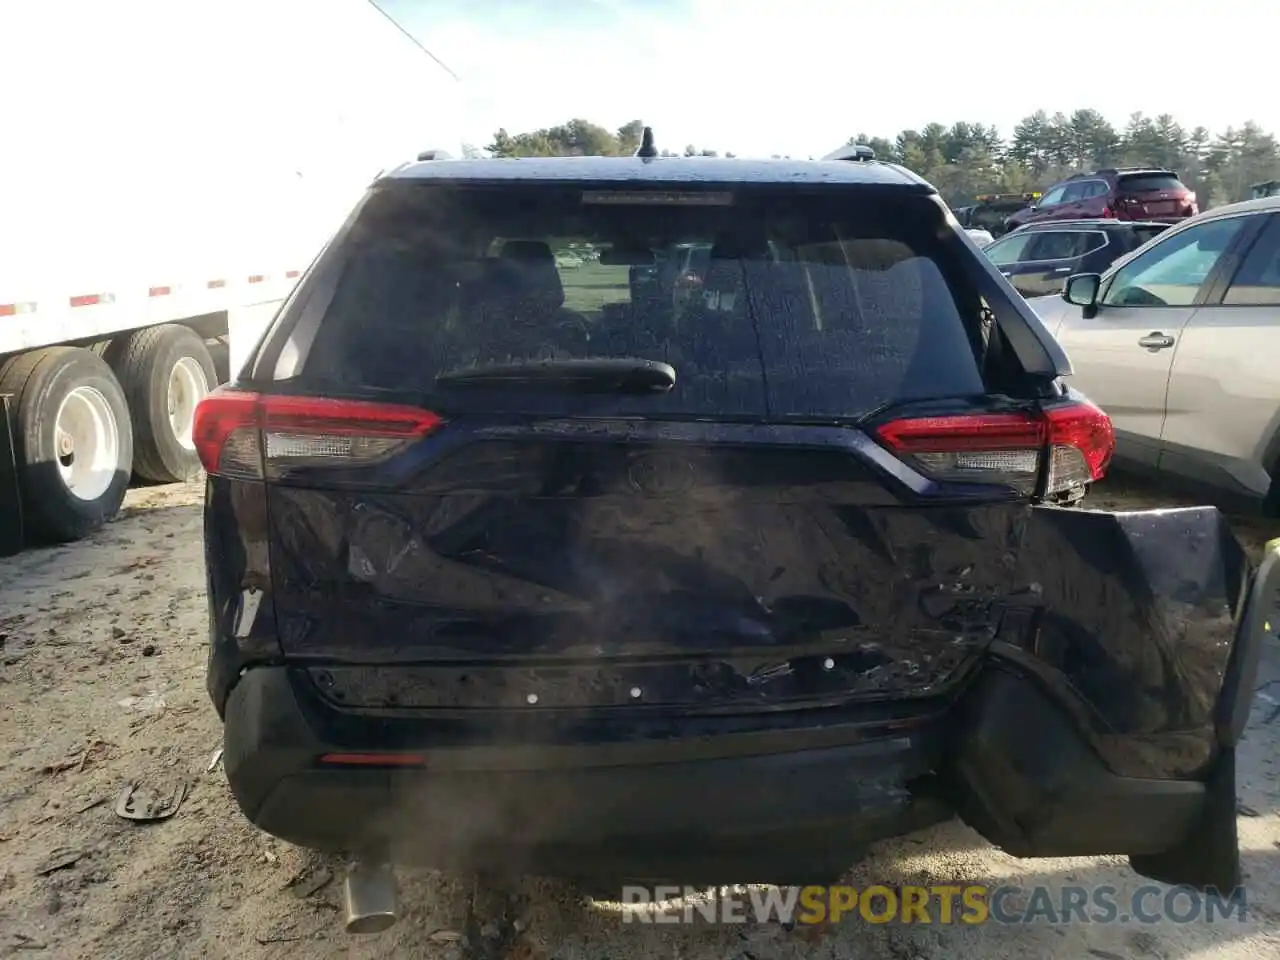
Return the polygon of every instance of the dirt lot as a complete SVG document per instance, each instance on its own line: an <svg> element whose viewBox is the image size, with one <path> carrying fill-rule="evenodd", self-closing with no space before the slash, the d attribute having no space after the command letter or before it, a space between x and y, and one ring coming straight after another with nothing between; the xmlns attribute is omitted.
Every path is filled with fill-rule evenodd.
<svg viewBox="0 0 1280 960"><path fill-rule="evenodd" d="M933 927L847 923L832 929L623 925L616 907L579 900L557 885L534 881L502 897L475 891L458 879L423 873L403 877L404 918L389 934L353 940L339 929L337 866L257 835L238 815L215 757L220 731L202 688L206 635L199 512L202 488L194 485L134 490L124 516L89 543L30 552L0 565L0 953L66 958L231 957L357 957L658 958L888 957L905 960L958 957L1060 958L1219 958L1280 956L1280 792L1275 781L1280 704L1280 649L1269 649L1243 752L1240 821L1249 892L1248 919L1207 924ZM1083 859L1021 863L996 851L955 822L918 837L881 845L853 874L853 882L1115 884L1122 897L1140 884L1122 861ZM173 819L148 825L121 819L112 811L118 795L130 782L161 789L187 784L187 799ZM1112 482L1095 494L1093 505L1142 506L1163 502L1149 489ZM1244 523L1239 533L1255 550L1275 530Z"/></svg>

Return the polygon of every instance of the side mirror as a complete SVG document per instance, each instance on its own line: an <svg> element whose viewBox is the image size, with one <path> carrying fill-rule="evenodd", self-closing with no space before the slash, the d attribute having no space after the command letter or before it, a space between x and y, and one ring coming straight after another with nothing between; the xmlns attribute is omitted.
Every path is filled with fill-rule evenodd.
<svg viewBox="0 0 1280 960"><path fill-rule="evenodd" d="M1101 280L1100 274L1074 274L1068 278L1064 286L1062 294L1064 300L1073 305L1089 310L1096 309Z"/></svg>

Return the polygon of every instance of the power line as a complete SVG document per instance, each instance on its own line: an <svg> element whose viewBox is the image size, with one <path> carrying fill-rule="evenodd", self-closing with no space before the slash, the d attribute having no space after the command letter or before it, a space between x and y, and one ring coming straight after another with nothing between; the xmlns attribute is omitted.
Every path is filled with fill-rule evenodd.
<svg viewBox="0 0 1280 960"><path fill-rule="evenodd" d="M461 78L449 67L427 48L414 36L410 33L396 20L390 15L374 0L366 1L386 19L402 34L445 71L457 82L461 82Z"/></svg>

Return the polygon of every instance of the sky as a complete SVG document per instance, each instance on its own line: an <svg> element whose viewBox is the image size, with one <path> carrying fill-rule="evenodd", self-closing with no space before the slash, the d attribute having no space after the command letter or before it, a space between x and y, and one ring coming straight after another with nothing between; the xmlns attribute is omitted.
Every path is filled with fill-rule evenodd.
<svg viewBox="0 0 1280 960"><path fill-rule="evenodd" d="M500 125L515 133L581 117L612 128L637 117L654 127L659 148L681 149L687 144L747 155L826 153L858 132L886 136L936 120L993 123L1005 134L1027 113L1093 107L1121 126L1132 112L1172 113L1184 126L1204 125L1214 131L1251 119L1280 133L1280 100L1273 77L1280 9L1275 0L1160 0L1076 0L1064 4L1035 0L472 0L378 0L379 4L460 77L467 141L483 147Z"/></svg>

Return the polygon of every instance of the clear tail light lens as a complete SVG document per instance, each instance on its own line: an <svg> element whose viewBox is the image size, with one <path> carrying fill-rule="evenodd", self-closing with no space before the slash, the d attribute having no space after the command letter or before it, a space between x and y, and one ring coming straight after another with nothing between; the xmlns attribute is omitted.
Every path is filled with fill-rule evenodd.
<svg viewBox="0 0 1280 960"><path fill-rule="evenodd" d="M1061 493L1103 478L1114 450L1114 433L1109 417L1091 404L1073 401L1036 412L951 415L901 419L884 424L874 431L882 444L926 476L938 481L1003 485L1031 497L1039 490L1042 471L1046 473L1044 495Z"/></svg>
<svg viewBox="0 0 1280 960"><path fill-rule="evenodd" d="M192 435L201 462L209 474L244 479L258 479L300 467L356 467L378 463L442 426L443 420L436 413L409 406L325 398L255 394L222 389L210 393L196 408Z"/></svg>

